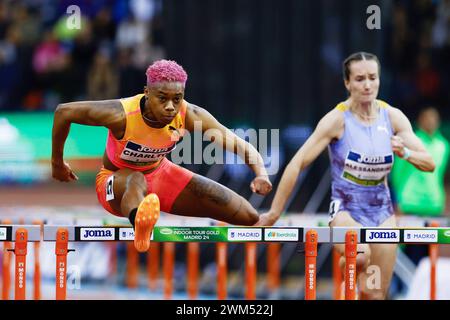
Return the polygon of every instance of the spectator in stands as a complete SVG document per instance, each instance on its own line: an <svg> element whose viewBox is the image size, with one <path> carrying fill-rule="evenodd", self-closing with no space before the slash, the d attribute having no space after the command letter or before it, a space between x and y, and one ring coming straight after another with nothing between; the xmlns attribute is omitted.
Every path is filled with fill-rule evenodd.
<svg viewBox="0 0 450 320"><path fill-rule="evenodd" d="M119 83L118 78L118 74L115 68L111 62L110 54L107 49L100 49L95 56L93 64L88 73L88 77L87 81L88 87L87 86L88 98L90 100L105 100L115 98L118 94L118 87Z"/></svg>
<svg viewBox="0 0 450 320"><path fill-rule="evenodd" d="M119 70L119 96L131 96L135 92L135 88L140 86L140 85L145 79L141 71L133 65L132 60L132 49L119 49L116 60L118 62Z"/></svg>
<svg viewBox="0 0 450 320"><path fill-rule="evenodd" d="M129 15L126 20L122 21L119 25L117 32L116 39L116 44L118 48L132 48L140 45L145 42L148 37L148 31L147 26L145 22L138 21L133 15Z"/></svg>
<svg viewBox="0 0 450 320"><path fill-rule="evenodd" d="M112 19L111 8L105 7L98 12L97 16L93 18L92 25L92 33L94 37L96 42L102 45L113 43L116 36L116 32L117 26Z"/></svg>
<svg viewBox="0 0 450 320"><path fill-rule="evenodd" d="M0 110L5 109L9 109L19 101L13 101L15 94L19 88L20 84L19 73L20 68L19 57L19 53L20 39L19 34L16 28L12 26L8 27L8 28L4 39L0 39Z"/></svg>
<svg viewBox="0 0 450 320"><path fill-rule="evenodd" d="M63 54L64 50L60 42L56 40L53 31L49 30L44 33L43 41L36 47L33 58L33 64L34 72L38 74L44 74L49 72L58 68L59 62Z"/></svg>

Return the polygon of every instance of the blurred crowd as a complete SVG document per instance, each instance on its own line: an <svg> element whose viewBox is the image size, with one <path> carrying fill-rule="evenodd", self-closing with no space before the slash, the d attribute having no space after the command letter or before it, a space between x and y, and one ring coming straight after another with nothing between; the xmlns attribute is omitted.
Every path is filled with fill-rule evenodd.
<svg viewBox="0 0 450 320"><path fill-rule="evenodd" d="M448 116L447 108L450 104L450 95L449 91L450 81L450 0L396 0L393 5L392 20L389 33L386 56L383 60L384 67L389 70L384 76L389 75L390 85L389 98L412 117L417 117L420 109L425 105L435 105L442 111L444 116Z"/></svg>
<svg viewBox="0 0 450 320"><path fill-rule="evenodd" d="M163 6L164 0L2 0L0 4L0 110L53 110L59 102L84 99L105 99L134 95L145 83L145 68L153 61L165 57L164 49L169 44L164 42ZM385 37L384 51L380 56L383 66L384 95L392 104L401 108L411 117L415 117L424 105L435 105L442 113L443 117L447 118L446 106L450 105L450 62L450 0L393 0L389 13L381 12L390 22L381 27ZM81 29L70 29L66 24L72 13L66 10L73 5L79 6L82 16ZM339 70L340 61L336 61L336 66Z"/></svg>
<svg viewBox="0 0 450 320"><path fill-rule="evenodd" d="M114 98L136 94L145 84L145 68L153 61L164 58L164 46L162 16L162 0L12 0L1 0L0 5L0 110L54 110L58 103L68 101L86 99L90 100ZM73 22L78 12L80 13L80 29L75 24L67 23L69 18Z"/></svg>

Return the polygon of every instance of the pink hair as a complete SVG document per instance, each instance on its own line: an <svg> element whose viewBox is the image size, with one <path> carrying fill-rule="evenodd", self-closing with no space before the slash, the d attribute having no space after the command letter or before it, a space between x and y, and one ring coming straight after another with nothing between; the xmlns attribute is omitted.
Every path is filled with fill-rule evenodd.
<svg viewBox="0 0 450 320"><path fill-rule="evenodd" d="M178 64L174 61L168 60L160 60L155 62L149 66L146 72L147 80L147 85L151 85L156 83L165 82L179 82L185 85L188 77L184 69Z"/></svg>

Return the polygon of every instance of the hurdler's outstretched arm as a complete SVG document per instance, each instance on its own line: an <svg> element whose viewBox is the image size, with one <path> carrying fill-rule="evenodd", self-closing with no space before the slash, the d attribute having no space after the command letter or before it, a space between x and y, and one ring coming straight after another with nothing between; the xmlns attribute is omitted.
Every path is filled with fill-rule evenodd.
<svg viewBox="0 0 450 320"><path fill-rule="evenodd" d="M210 139L227 150L241 156L247 165L252 169L256 176L250 186L253 192L260 194L265 195L271 191L272 185L270 181L261 156L257 150L249 143L239 137L216 120L209 112L204 109L189 103L186 116L186 129L189 131L193 131L195 127L195 122L197 122L201 125L202 131L207 133Z"/></svg>
<svg viewBox="0 0 450 320"><path fill-rule="evenodd" d="M55 109L52 133L52 177L60 181L68 182L79 179L63 159L65 142L69 133L71 123L74 123L93 126L104 126L111 130L115 134L122 135L125 127L125 115L123 109L119 100L107 100L103 101L94 101L74 102L61 104Z"/></svg>
<svg viewBox="0 0 450 320"><path fill-rule="evenodd" d="M312 135L308 139L291 160L283 173L270 209L267 213L260 215L260 219L257 225L268 226L273 225L281 215L291 194L300 173L303 170L313 162L334 139L338 138L344 124L342 113L334 109L321 119Z"/></svg>

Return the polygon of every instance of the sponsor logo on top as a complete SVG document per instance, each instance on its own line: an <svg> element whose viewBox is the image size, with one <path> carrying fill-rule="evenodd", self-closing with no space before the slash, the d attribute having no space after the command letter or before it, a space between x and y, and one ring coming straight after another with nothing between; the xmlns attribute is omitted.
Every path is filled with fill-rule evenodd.
<svg viewBox="0 0 450 320"><path fill-rule="evenodd" d="M283 229L275 228L273 229L265 229L265 241L298 241L299 235L298 229Z"/></svg>
<svg viewBox="0 0 450 320"><path fill-rule="evenodd" d="M428 243L433 243L438 241L438 231L436 230L405 230L404 233L404 242Z"/></svg>
<svg viewBox="0 0 450 320"><path fill-rule="evenodd" d="M173 230L169 228L162 228L158 231L162 234L165 235L169 235L173 234Z"/></svg>
<svg viewBox="0 0 450 320"><path fill-rule="evenodd" d="M114 228L81 228L80 236L80 240L85 240L94 241L96 240L101 241L116 240L114 239L115 237Z"/></svg>
<svg viewBox="0 0 450 320"><path fill-rule="evenodd" d="M229 228L228 231L228 240L231 241L261 241L262 239L262 229L244 228Z"/></svg>
<svg viewBox="0 0 450 320"><path fill-rule="evenodd" d="M120 228L119 231L119 240L122 241L129 241L134 240L134 232L133 228Z"/></svg>
<svg viewBox="0 0 450 320"><path fill-rule="evenodd" d="M135 234L133 228L120 228L119 231L119 241L133 241L135 236ZM152 232L150 240L153 240L153 235L154 233Z"/></svg>
<svg viewBox="0 0 450 320"><path fill-rule="evenodd" d="M0 240L6 240L7 238L7 229L5 228L0 228Z"/></svg>
<svg viewBox="0 0 450 320"><path fill-rule="evenodd" d="M448 230L444 232L444 236L448 237L449 239L450 237L450 230Z"/></svg>
<svg viewBox="0 0 450 320"><path fill-rule="evenodd" d="M400 230L378 229L366 229L366 237L365 241L368 242L388 242L386 243L395 242L399 242L400 240Z"/></svg>

